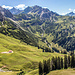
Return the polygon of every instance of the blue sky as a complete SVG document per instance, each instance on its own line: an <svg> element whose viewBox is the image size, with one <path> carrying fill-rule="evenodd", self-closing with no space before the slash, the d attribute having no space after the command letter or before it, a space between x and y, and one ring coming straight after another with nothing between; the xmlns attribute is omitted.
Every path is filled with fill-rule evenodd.
<svg viewBox="0 0 75 75"><path fill-rule="evenodd" d="M12 7L16 7L18 9L23 9L27 7L27 6L31 6L38 5L42 7L46 7L50 10L56 12L60 14L64 14L63 15L67 13L72 12L72 11L75 12L75 0L0 0L0 6L2 6L2 7L11 9Z"/></svg>

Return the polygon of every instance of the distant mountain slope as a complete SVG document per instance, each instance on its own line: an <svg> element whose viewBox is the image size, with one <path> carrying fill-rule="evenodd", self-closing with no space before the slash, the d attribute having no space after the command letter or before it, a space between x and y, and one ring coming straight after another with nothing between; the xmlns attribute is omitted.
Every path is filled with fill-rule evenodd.
<svg viewBox="0 0 75 75"><path fill-rule="evenodd" d="M26 7L22 13L25 14L29 13L32 9L33 8L28 6L27 9Z"/></svg>
<svg viewBox="0 0 75 75"><path fill-rule="evenodd" d="M3 21L4 17L0 11L0 21Z"/></svg>
<svg viewBox="0 0 75 75"><path fill-rule="evenodd" d="M19 15L15 15L17 21L18 20L22 20L22 19L26 20L30 20L36 17L32 16L34 15L28 14L17 14Z"/></svg>
<svg viewBox="0 0 75 75"><path fill-rule="evenodd" d="M20 25L8 19L4 19L6 20L2 22L0 22L0 33L2 33L6 35L13 36L15 38L27 43L28 44L36 46L38 46L38 38L37 38L32 34L28 33L30 32L25 31L21 28L18 26Z"/></svg>
<svg viewBox="0 0 75 75"><path fill-rule="evenodd" d="M51 11L48 11L50 10L46 8L46 9L36 5L37 6L29 7L27 7L25 11L27 12L26 14L22 12L21 14L17 15L14 16L17 18L16 24L15 21L6 19L1 22L0 23L1 23L0 26L0 33L2 33L6 35L13 36L13 37L18 39L22 41L27 43L28 44L36 46L41 46L39 47L43 48L47 47L52 49L52 48L54 49L52 44L54 43L57 44L58 42L58 45L63 47L64 48L68 51L74 50L75 48L75 32L74 34L75 30L75 17L73 16L59 16L58 14ZM3 19L4 17L2 13L2 11L0 15ZM62 49L63 48L59 49L62 50ZM28 8L28 12L27 9ZM21 21L18 21L19 20Z"/></svg>
<svg viewBox="0 0 75 75"><path fill-rule="evenodd" d="M13 7L13 8L9 10L11 13L16 15L21 13L23 10L20 10Z"/></svg>
<svg viewBox="0 0 75 75"><path fill-rule="evenodd" d="M11 18L13 17L12 13L8 10L4 8L3 9L0 5L0 12L3 16Z"/></svg>
<svg viewBox="0 0 75 75"><path fill-rule="evenodd" d="M71 12L69 13L67 13L66 16L75 16L75 13Z"/></svg>
<svg viewBox="0 0 75 75"><path fill-rule="evenodd" d="M57 16L58 20L55 22L53 22L45 20L36 19L28 20L29 21L25 20L20 21L20 26L24 28L26 30L36 35L39 35L37 36L44 38L40 40L43 40L41 41L48 43L46 42L47 40L50 46L48 47L52 46L52 42L56 43L54 44L58 43L59 46L61 46L68 51L74 50L75 48L74 44L75 46L75 17L73 16ZM62 49L63 48L59 49L62 50Z"/></svg>

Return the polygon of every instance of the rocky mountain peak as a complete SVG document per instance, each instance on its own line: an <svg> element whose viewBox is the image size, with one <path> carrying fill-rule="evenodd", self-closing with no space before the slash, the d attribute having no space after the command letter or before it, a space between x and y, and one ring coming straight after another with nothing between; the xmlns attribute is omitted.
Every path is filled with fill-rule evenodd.
<svg viewBox="0 0 75 75"><path fill-rule="evenodd" d="M75 16L75 13L73 12L69 12L71 13L66 14L66 16Z"/></svg>
<svg viewBox="0 0 75 75"><path fill-rule="evenodd" d="M23 11L22 10L16 9L14 6L11 10L10 8L10 12L13 14L19 14Z"/></svg>
<svg viewBox="0 0 75 75"><path fill-rule="evenodd" d="M7 9L3 8L0 6L0 12L3 16L11 18L13 17L12 13Z"/></svg>

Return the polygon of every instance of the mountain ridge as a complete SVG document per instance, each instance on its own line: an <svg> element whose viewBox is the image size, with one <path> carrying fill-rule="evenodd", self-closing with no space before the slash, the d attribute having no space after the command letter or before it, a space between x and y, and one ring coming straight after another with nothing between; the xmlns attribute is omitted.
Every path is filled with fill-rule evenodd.
<svg viewBox="0 0 75 75"><path fill-rule="evenodd" d="M71 13L68 13L64 16L75 16L75 13L73 12L69 12Z"/></svg>
<svg viewBox="0 0 75 75"><path fill-rule="evenodd" d="M72 41L74 41L74 36L72 40L71 35L74 34L74 29L73 31L74 25L73 23L69 23L75 19L74 17L71 17L67 16L69 17L60 16L56 15L53 11L48 11L50 10L46 8L46 9L39 6L33 6L32 11L30 9L30 13L31 13L30 15L28 11L28 14L24 14L14 15L16 18L20 18L16 21L20 23L16 25L18 26L19 26L21 27L17 27L21 30L17 31L19 30L16 31L15 29L18 29L14 27L12 26L13 25L15 25L13 22L12 25L10 24L12 23L11 22L9 23L11 26L8 25L7 28L5 27L4 26L2 30L1 28L1 32L7 35L9 35L9 33L12 35L14 35L12 36L21 40L22 38L22 41L27 42L29 44L36 46L38 46L37 39L40 38L41 42L45 43L46 46L50 47L51 43L50 45L51 42L57 43L63 47L64 48L68 50L68 51L72 49L74 50L74 48L73 46L74 46L75 42L74 44L72 44ZM27 33L25 32L24 34L24 31L20 28L22 28L27 31L29 32ZM31 38L32 32L34 36ZM68 25L69 28L67 30L67 23ZM34 42L30 39L35 39ZM68 45L67 44L73 45L72 47L71 45L71 47ZM23 35L26 37L21 37L21 35ZM43 33L43 37L41 37L42 35ZM34 38L35 36L38 38ZM6 24L8 22L4 23ZM37 35L39 36L37 37L36 35ZM69 43L70 41L71 43L71 44ZM41 12L43 11L44 13ZM61 34L60 36L58 35ZM59 40L60 37L60 42ZM64 39L64 44L63 42ZM67 41L68 43L65 42ZM28 8L30 8L29 6ZM40 17L41 15L41 19ZM10 28L12 27L14 28ZM51 39L50 37L51 35ZM64 26L61 26L62 25ZM11 29L11 32L10 30ZM19 35L16 35L17 34Z"/></svg>
<svg viewBox="0 0 75 75"><path fill-rule="evenodd" d="M9 10L12 14L16 15L20 14L23 10L16 9L14 6L13 8Z"/></svg>
<svg viewBox="0 0 75 75"><path fill-rule="evenodd" d="M34 14L36 16L38 15L40 17L40 19L50 19L51 17L58 16L60 15L52 11L49 10L48 8L43 8L39 6L38 5L32 6L32 7L28 7L22 13L26 13L26 14ZM28 10L28 11L27 11ZM27 12L27 13L26 12Z"/></svg>
<svg viewBox="0 0 75 75"><path fill-rule="evenodd" d="M12 13L7 9L3 8L0 6L0 12L3 16L11 18L13 17Z"/></svg>

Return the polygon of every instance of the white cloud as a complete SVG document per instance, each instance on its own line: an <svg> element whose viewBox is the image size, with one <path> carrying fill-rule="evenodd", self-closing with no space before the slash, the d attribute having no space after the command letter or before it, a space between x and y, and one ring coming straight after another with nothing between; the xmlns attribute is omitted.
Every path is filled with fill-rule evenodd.
<svg viewBox="0 0 75 75"><path fill-rule="evenodd" d="M14 7L21 10L24 10L27 6L24 5L26 4L20 4Z"/></svg>
<svg viewBox="0 0 75 75"><path fill-rule="evenodd" d="M73 9L69 8L69 12L70 11Z"/></svg>
<svg viewBox="0 0 75 75"><path fill-rule="evenodd" d="M75 9L73 11L75 14Z"/></svg>
<svg viewBox="0 0 75 75"><path fill-rule="evenodd" d="M64 13L61 13L61 15L66 15L68 12Z"/></svg>
<svg viewBox="0 0 75 75"><path fill-rule="evenodd" d="M12 9L14 7L8 6L3 5L2 7L6 9Z"/></svg>
<svg viewBox="0 0 75 75"><path fill-rule="evenodd" d="M62 13L61 14L61 15L65 15L71 12L71 11L75 12L75 8L74 10L70 8L69 7L68 12Z"/></svg>
<svg viewBox="0 0 75 75"><path fill-rule="evenodd" d="M46 9L47 8L49 7L42 7Z"/></svg>
<svg viewBox="0 0 75 75"><path fill-rule="evenodd" d="M63 15L65 15L65 13L60 14Z"/></svg>

